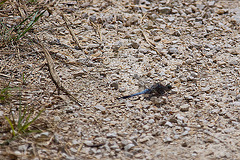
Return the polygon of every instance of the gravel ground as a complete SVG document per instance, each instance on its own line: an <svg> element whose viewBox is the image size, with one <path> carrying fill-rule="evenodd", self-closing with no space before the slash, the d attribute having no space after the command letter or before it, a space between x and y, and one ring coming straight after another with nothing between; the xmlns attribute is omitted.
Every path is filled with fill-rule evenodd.
<svg viewBox="0 0 240 160"><path fill-rule="evenodd" d="M23 98L21 103L38 108L45 106L46 110L35 123L35 127L43 131L40 133L34 133L11 142L8 146L0 146L0 159L126 159L240 159L240 65L240 4L238 0L226 1L197 1L193 0L181 1L164 0L160 1L145 0L123 1L113 1L95 0L90 2L60 1L48 8L53 12L46 13L28 36L31 39L35 33L50 52L54 62L55 68L64 86L81 102L82 106L77 105L64 94L55 92L56 88L50 77L42 49L29 42L21 42L17 48L10 46L1 49L0 61L1 71L0 79L3 83L13 77L11 85L16 86L22 84L22 74L26 73L26 78L22 92ZM158 82L165 85L170 83L174 88L167 94L161 97L152 97L148 99L143 96L134 97L127 99L116 99L119 97L138 92ZM3 115L9 112L5 105L1 104L0 120L4 120ZM9 137L9 133L3 133L0 137L1 141ZM72 36L71 31L76 35L80 45L78 46ZM12 106L19 104L19 100L13 100ZM12 24L19 17L13 17ZM2 122L2 127L7 125Z"/></svg>

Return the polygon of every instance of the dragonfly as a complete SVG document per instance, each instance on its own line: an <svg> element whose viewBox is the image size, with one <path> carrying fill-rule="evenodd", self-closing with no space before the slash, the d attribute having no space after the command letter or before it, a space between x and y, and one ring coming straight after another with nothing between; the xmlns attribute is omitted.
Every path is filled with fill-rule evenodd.
<svg viewBox="0 0 240 160"><path fill-rule="evenodd" d="M136 96L144 94L148 94L152 96L154 95L158 96L162 96L163 95L172 89L172 86L169 84L165 85L167 86L160 84L162 83L159 83L155 84L149 88L137 93L126 96L124 96L117 99L125 99Z"/></svg>

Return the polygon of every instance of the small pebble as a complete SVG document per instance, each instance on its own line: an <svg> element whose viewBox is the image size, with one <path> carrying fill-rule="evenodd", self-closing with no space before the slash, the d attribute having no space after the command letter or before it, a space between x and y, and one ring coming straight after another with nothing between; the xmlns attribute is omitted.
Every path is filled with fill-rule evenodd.
<svg viewBox="0 0 240 160"><path fill-rule="evenodd" d="M190 105L189 104L185 104L181 106L180 107L180 111L185 112L189 111Z"/></svg>

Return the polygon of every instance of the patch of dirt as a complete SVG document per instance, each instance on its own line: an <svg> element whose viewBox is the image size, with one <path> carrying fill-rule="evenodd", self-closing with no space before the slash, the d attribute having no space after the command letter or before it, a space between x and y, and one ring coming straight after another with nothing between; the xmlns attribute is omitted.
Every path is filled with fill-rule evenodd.
<svg viewBox="0 0 240 160"><path fill-rule="evenodd" d="M10 87L20 87L21 105L27 105L35 109L46 108L45 112L31 125L31 129L38 129L43 132L24 135L0 147L0 159L150 159L240 159L240 88L240 10L239 1L175 1L167 0L159 1L145 0L123 1L106 1L102 0L86 1L69 1L54 1L50 4L41 4L49 9L26 35L23 39L16 43L4 45L0 48L0 83L2 89L10 81ZM63 91L57 92L56 87L51 78L43 50L33 41L37 37L49 52L54 62L54 67L63 85L82 105L73 102ZM171 84L174 88L166 95L147 99L142 95L126 99L116 99L120 97L139 92L160 81L163 85ZM8 104L0 104L1 133L0 138L1 142L11 137L11 133L4 116L8 114L12 108L19 106L19 93L12 91L13 97ZM15 5L10 6L11 1L6 3L5 18L2 9L1 13L5 21L12 25L20 21L22 15ZM24 7L29 7L27 11L35 10L29 4Z"/></svg>

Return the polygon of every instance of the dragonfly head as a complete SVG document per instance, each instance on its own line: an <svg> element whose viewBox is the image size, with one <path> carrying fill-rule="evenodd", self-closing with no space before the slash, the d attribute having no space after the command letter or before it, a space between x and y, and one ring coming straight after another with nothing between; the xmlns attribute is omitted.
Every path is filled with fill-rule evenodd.
<svg viewBox="0 0 240 160"><path fill-rule="evenodd" d="M172 89L173 87L169 84L167 84L166 87L168 91Z"/></svg>

